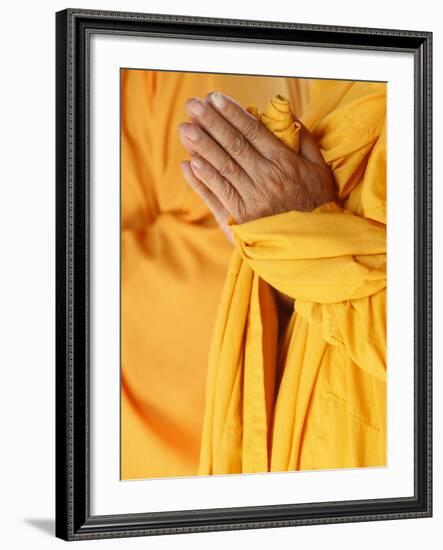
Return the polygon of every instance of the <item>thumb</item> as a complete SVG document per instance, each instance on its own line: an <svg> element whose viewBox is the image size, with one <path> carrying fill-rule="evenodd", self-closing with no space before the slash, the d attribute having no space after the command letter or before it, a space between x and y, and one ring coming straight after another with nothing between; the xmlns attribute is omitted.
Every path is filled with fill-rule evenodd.
<svg viewBox="0 0 443 550"><path fill-rule="evenodd" d="M301 156L310 161L317 164L324 165L325 163L324 159L317 144L309 130L299 121L298 121L301 126L300 130L299 153Z"/></svg>

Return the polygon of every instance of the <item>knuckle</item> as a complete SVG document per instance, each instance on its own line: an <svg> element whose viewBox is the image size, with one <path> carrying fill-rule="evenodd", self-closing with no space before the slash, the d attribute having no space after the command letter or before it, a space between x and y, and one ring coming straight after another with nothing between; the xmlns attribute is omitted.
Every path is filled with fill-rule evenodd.
<svg viewBox="0 0 443 550"><path fill-rule="evenodd" d="M221 200L227 204L231 204L235 199L235 192L233 188L229 183L229 182L225 181L223 186L221 188Z"/></svg>
<svg viewBox="0 0 443 550"><path fill-rule="evenodd" d="M236 170L236 165L232 158L228 157L230 156L225 156L220 169L220 173L224 178L229 179L235 174Z"/></svg>
<svg viewBox="0 0 443 550"><path fill-rule="evenodd" d="M245 137L241 134L237 132L232 140L230 147L230 153L235 157L239 157L243 155L245 151L246 145L246 141Z"/></svg>
<svg viewBox="0 0 443 550"><path fill-rule="evenodd" d="M246 138L249 142L253 142L257 140L259 137L261 129L260 126L260 122L253 117L251 117L251 119L246 125L244 129L244 134Z"/></svg>

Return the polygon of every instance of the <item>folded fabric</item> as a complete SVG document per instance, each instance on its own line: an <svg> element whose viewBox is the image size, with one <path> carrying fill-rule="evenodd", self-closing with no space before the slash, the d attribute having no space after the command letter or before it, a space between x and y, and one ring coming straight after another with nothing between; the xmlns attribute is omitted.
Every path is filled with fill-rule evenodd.
<svg viewBox="0 0 443 550"><path fill-rule="evenodd" d="M340 204L328 203L311 212L292 211L239 224L231 223L235 244L212 338L206 386L206 396L199 469L199 475L384 465L385 461L386 300L386 237L384 191L385 187L383 125L384 88L363 87L360 92L356 83L340 89L334 106L327 112L311 114L310 126L326 161L334 172L339 190ZM279 95L271 101L264 115L253 106L248 109L289 147L298 152L300 126L287 99ZM295 307L282 338L278 338L279 320L274 289L294 298ZM365 111L365 127L354 124L348 115L358 109Z"/></svg>

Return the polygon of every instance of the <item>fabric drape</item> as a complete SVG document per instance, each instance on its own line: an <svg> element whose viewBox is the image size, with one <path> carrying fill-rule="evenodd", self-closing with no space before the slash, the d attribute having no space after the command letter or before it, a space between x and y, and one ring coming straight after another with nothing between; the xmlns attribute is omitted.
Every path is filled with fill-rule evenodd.
<svg viewBox="0 0 443 550"><path fill-rule="evenodd" d="M123 69L121 75L121 479L128 479L196 475L198 470L201 434L205 403L205 384L210 340L232 250L232 246L217 225L207 207L186 183L180 170L180 161L188 157L178 138L178 125L187 120L185 101L192 96L205 97L207 93L218 90L235 98L244 106L254 102L262 109L277 92L288 94L295 109L303 110L309 94L309 81L295 79Z"/></svg>
<svg viewBox="0 0 443 550"><path fill-rule="evenodd" d="M326 203L312 212L293 211L240 224L231 223L236 247L231 260L211 345L206 390L206 401L199 469L201 475L385 465L386 459L386 308L385 85L376 84L316 81L312 85L310 106L302 121L312 132L326 161L333 171L338 187L339 203ZM260 120L284 142L297 151L299 128L288 102L277 96ZM282 339L278 342L278 318L273 288L295 299L294 310ZM251 110L258 117L256 107Z"/></svg>

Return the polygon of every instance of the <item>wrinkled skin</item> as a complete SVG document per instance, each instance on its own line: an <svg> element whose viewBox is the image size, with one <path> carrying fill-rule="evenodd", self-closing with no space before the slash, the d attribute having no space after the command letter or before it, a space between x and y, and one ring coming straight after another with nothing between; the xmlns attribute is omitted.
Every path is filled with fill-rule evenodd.
<svg viewBox="0 0 443 550"><path fill-rule="evenodd" d="M207 95L206 100L191 97L186 104L191 123L182 123L179 128L180 139L191 156L191 161L182 161L181 167L186 180L205 202L226 235L232 240L228 220L230 216L239 223L292 210L311 211L326 202L335 200L335 185L333 176L308 130L302 126L300 137L300 153L296 153L274 136L266 127L231 98L216 92Z"/></svg>
<svg viewBox="0 0 443 550"><path fill-rule="evenodd" d="M203 100L199 98L190 98L185 105L191 122L181 124L179 128L180 139L191 157L191 161L182 161L181 166L186 181L206 203L218 224L232 243L232 235L228 222L230 216L238 223L293 210L310 211L325 203L336 200L335 182L331 170L325 162L312 136L305 127L301 127L299 154L292 150L271 133L264 125L232 99L217 92L212 92ZM282 331L294 307L294 300L276 290L276 296L279 306L279 326Z"/></svg>

